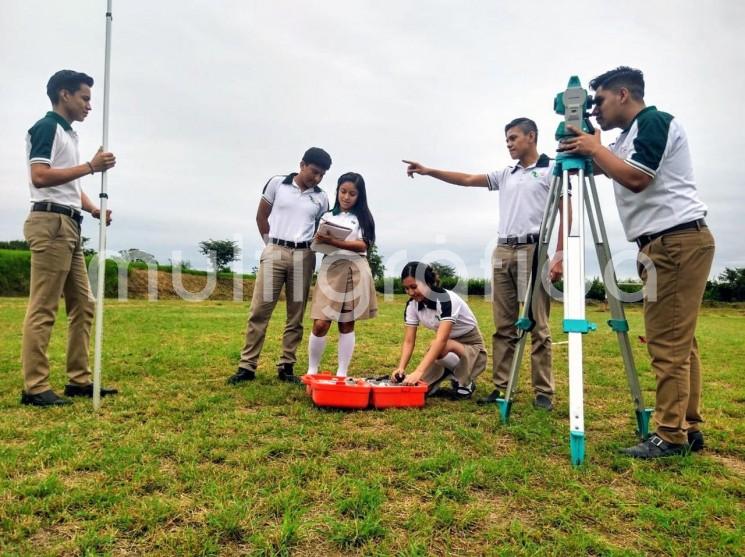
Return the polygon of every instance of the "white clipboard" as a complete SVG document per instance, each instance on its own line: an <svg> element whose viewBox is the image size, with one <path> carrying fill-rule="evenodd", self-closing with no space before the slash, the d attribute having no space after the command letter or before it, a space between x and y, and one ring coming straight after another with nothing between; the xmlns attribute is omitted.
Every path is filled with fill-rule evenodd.
<svg viewBox="0 0 745 557"><path fill-rule="evenodd" d="M321 234L332 237L339 240L345 240L353 230L348 227L332 223L322 220L319 226L318 230ZM318 242L314 239L309 247L314 251L328 255L340 250L337 247L329 244Z"/></svg>

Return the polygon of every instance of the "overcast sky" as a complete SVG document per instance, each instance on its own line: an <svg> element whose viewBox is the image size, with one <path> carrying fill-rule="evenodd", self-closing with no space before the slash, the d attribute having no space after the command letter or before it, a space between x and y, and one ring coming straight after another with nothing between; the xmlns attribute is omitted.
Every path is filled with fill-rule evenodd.
<svg viewBox="0 0 745 557"><path fill-rule="evenodd" d="M379 249L393 275L407 258L442 259L481 277L498 225L499 193L449 186L426 177L406 178L401 158L412 158L432 167L482 173L511 164L504 142L503 124L520 115L536 119L540 130L539 149L554 156L553 134L560 118L552 112L553 98L576 73L585 85L594 76L619 65L635 66L646 72L646 102L677 116L688 132L700 196L710 209L707 219L718 241L713 276L726 267L745 266L744 186L737 162L745 151L743 128L745 80L745 4L729 1L522 2L482 1L236 1L114 0L110 143L119 163L109 176L110 205L115 219L109 231L109 250L136 248L152 253L164 264L176 249L197 268L207 266L196 245L202 240L242 238L244 271L256 265L260 241L254 217L263 185L270 176L295 171L304 149L317 144L330 152L334 163L322 185L332 199L339 174L357 170L366 178L370 206L377 223ZM44 89L51 73L66 67L93 75L93 111L85 122L74 124L80 135L81 159L88 160L101 142L105 20L105 0L1 0L0 53L4 77L0 82L5 131L0 138L0 240L20 239L29 201L24 137L27 129L50 108ZM597 180L613 252L626 254L619 276L632 276L634 246L625 241L608 180ZM84 189L94 199L101 185L98 176L83 179ZM88 218L82 231L97 246L97 226ZM608 145L619 132L604 132L602 141ZM588 273L597 272L594 257L588 257Z"/></svg>

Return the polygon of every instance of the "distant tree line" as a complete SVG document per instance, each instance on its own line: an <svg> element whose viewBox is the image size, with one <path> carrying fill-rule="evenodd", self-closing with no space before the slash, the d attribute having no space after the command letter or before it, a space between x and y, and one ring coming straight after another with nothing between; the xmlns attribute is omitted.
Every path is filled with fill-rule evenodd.
<svg viewBox="0 0 745 557"><path fill-rule="evenodd" d="M725 302L745 302L745 267L727 268L714 280L708 280L703 300ZM200 251L207 255L216 271L229 271L228 265L240 256L240 249L235 241L228 240L209 240L199 243ZM394 293L404 293L398 276L384 278L385 268L382 257L375 244L368 251L368 258L378 291L384 293L386 281L392 282ZM463 279L457 276L455 267L439 262L430 263L439 275L441 284L444 288L451 289L463 284ZM606 296L604 283L596 276L588 284L587 299L603 301ZM487 291L488 281L482 278L472 278L467 280L467 291L469 295L482 295ZM120 251L120 255L126 260L149 262L150 257L156 263L152 256L140 250L133 249ZM29 246L25 240L0 241L0 250L12 250L29 251ZM641 287L641 282L632 281L619 284L620 290L627 292L638 291ZM93 255L96 251L85 247L89 239L84 237L82 241L86 257ZM555 286L558 290L562 290L562 281L558 281ZM182 269L191 267L191 263L186 262L182 265Z"/></svg>

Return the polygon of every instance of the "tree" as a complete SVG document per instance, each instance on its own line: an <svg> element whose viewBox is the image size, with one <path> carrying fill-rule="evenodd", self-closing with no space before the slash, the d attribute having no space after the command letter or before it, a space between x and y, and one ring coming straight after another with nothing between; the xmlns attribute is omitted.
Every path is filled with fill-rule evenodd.
<svg viewBox="0 0 745 557"><path fill-rule="evenodd" d="M441 281L444 279L449 279L456 278L456 271L453 266L438 262L434 262L429 264L438 275Z"/></svg>
<svg viewBox="0 0 745 557"><path fill-rule="evenodd" d="M137 248L131 248L126 250L122 250L118 252L121 257L123 261L132 263L137 262L141 262L147 264L152 264L157 265L158 262L154 256Z"/></svg>
<svg viewBox="0 0 745 557"><path fill-rule="evenodd" d="M96 254L96 250L91 248L87 247L87 245L91 238L82 236L81 239L81 245L84 256L93 256Z"/></svg>
<svg viewBox="0 0 745 557"><path fill-rule="evenodd" d="M383 263L382 258L377 249L377 244L372 244L369 248L367 253L367 257L372 273L374 279L383 279L385 270L385 267Z"/></svg>
<svg viewBox="0 0 745 557"><path fill-rule="evenodd" d="M28 243L24 240L12 240L10 241L0 241L0 249L13 250L30 250Z"/></svg>
<svg viewBox="0 0 745 557"><path fill-rule="evenodd" d="M727 268L718 276L717 281L707 283L707 287L706 298L715 300L728 302L745 301L745 268Z"/></svg>
<svg viewBox="0 0 745 557"><path fill-rule="evenodd" d="M237 260L241 252L236 241L228 240L210 240L199 242L200 252L208 257L213 267L217 272L224 271L229 271L228 265L232 262Z"/></svg>

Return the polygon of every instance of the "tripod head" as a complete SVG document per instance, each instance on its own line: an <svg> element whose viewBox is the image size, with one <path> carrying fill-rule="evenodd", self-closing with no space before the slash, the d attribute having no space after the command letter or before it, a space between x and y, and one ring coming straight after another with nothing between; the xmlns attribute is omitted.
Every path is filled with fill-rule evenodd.
<svg viewBox="0 0 745 557"><path fill-rule="evenodd" d="M569 131L566 126L571 124L578 129L588 133L594 133L594 128L589 120L589 115L588 110L593 106L593 97L582 87L578 76L571 76L568 83L567 89L563 92L557 94L554 100L554 109L557 114L564 115L564 121L560 123L556 130L555 137L560 143L565 139L574 136L573 132Z"/></svg>

